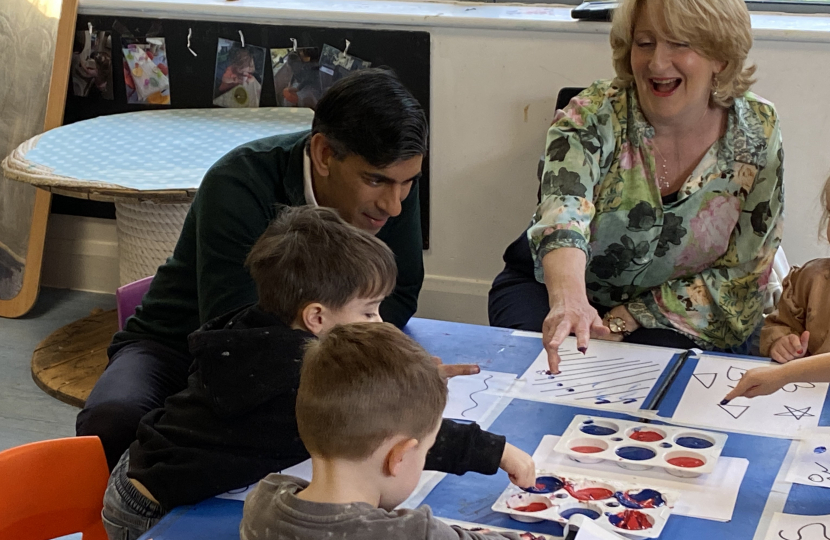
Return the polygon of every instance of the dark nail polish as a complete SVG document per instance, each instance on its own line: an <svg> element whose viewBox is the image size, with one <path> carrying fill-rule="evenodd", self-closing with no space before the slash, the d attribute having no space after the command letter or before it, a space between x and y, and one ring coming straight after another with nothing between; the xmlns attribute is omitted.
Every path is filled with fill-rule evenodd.
<svg viewBox="0 0 830 540"><path fill-rule="evenodd" d="M587 347L578 347L578 351L584 354L587 352Z"/></svg>
<svg viewBox="0 0 830 540"><path fill-rule="evenodd" d="M725 405L729 404L730 400L726 399L725 399L720 402L720 405Z"/></svg>

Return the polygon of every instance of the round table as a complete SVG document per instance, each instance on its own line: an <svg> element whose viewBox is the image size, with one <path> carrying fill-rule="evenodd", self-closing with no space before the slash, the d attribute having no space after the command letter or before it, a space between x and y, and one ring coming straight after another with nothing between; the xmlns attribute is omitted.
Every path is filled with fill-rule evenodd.
<svg viewBox="0 0 830 540"><path fill-rule="evenodd" d="M207 170L228 151L244 143L267 136L292 133L310 129L313 110L298 108L232 108L228 109L176 109L145 111L99 117L50 130L23 143L2 162L3 174L10 179L28 183L61 195L115 203L119 251L119 277L122 285L155 274L157 268L172 254L191 202ZM106 347L117 324L114 311L92 315L55 331L34 350L32 371L35 382L54 397L75 405L81 405L107 363Z"/></svg>

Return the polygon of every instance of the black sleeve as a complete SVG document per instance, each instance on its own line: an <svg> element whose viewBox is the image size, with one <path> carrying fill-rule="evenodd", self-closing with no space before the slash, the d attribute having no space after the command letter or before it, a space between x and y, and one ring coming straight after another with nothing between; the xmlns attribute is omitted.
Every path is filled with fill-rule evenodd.
<svg viewBox="0 0 830 540"><path fill-rule="evenodd" d="M418 185L417 182L412 188L408 197L403 201L400 215L390 219L386 226L376 236L388 245L395 255L398 273L395 291L384 300L380 307L380 312L382 319L402 329L417 310L418 298L424 279L423 252Z"/></svg>
<svg viewBox="0 0 830 540"><path fill-rule="evenodd" d="M505 436L496 435L483 430L476 423L466 424L460 424L448 419L444 419L433 446L428 453L426 458L425 469L461 475L467 472L476 472L482 474L491 475L497 472L504 450L506 440Z"/></svg>

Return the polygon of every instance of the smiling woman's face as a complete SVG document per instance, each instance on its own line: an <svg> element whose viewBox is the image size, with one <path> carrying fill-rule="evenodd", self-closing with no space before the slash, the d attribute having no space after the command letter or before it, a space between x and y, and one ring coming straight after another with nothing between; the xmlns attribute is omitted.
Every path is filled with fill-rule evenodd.
<svg viewBox="0 0 830 540"><path fill-rule="evenodd" d="M631 54L631 66L641 107L647 119L653 124L681 125L687 122L696 122L709 107L713 76L722 70L723 63L705 58L692 49L687 43L666 38L661 14L662 2L658 1L641 2L635 21Z"/></svg>

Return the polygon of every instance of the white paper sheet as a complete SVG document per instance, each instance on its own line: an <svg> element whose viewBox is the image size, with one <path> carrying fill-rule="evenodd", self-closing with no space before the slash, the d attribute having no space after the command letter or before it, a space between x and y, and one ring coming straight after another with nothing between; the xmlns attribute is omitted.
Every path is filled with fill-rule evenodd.
<svg viewBox="0 0 830 540"><path fill-rule="evenodd" d="M769 528L764 540L827 540L830 536L830 516L826 515L820 516L808 516L785 514L776 512L773 517Z"/></svg>
<svg viewBox="0 0 830 540"><path fill-rule="evenodd" d="M793 460L788 470L785 480L789 482L819 487L830 488L830 431L825 435L812 435L800 441Z"/></svg>
<svg viewBox="0 0 830 540"><path fill-rule="evenodd" d="M499 401L516 381L516 375L512 374L483 370L475 375L453 377L448 382L448 399L446 407L443 413L444 418L477 422L486 416L489 411L496 407Z"/></svg>
<svg viewBox="0 0 830 540"><path fill-rule="evenodd" d="M643 486L678 491L681 495L673 510L675 514L698 518L725 522L731 520L740 487L749 463L746 459L721 456L713 472L696 478L677 478L660 469L633 472L621 468L613 462L604 462L597 464L585 464L576 462L564 455L555 452L554 448L560 437L546 434L532 457L538 467L564 475L581 475L618 480L627 480Z"/></svg>
<svg viewBox="0 0 830 540"><path fill-rule="evenodd" d="M747 370L765 365L764 363L706 354L702 354L694 374L690 379L673 417L674 421L690 425L781 437L796 437L800 431L817 426L828 389L828 383L798 383L790 384L771 395L753 398L738 398L725 405L719 405L724 397L737 383Z"/></svg>
<svg viewBox="0 0 830 540"><path fill-rule="evenodd" d="M555 403L571 403L576 406L598 409L631 411L639 409L672 358L682 350L642 346L596 340L592 340L585 355L578 351L575 337L568 337L560 348L560 375L548 375L547 353L543 350L521 378L526 381L524 385L513 385L511 392L515 398Z"/></svg>

